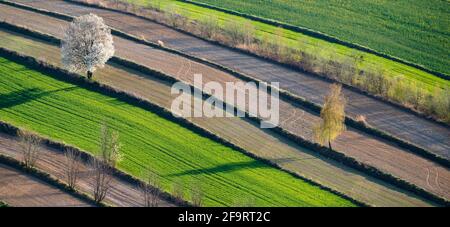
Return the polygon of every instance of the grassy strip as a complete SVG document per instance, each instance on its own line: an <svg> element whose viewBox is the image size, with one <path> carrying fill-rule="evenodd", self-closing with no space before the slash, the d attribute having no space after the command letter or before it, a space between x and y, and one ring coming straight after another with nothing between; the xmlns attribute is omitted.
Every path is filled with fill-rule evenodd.
<svg viewBox="0 0 450 227"><path fill-rule="evenodd" d="M448 202L439 197L432 194L423 189L387 173L385 173L373 167L360 162L339 152L332 150L309 141L279 127L277 127L271 130L273 130L279 134L288 138L301 146L317 152L324 156L345 164L348 166L358 170L376 178L378 178L418 195L441 204L446 204ZM157 75L158 78L171 82L179 82L179 81L162 73L123 59L118 58L114 58L116 63L120 64L126 67L153 75ZM246 112L246 117L252 120L259 124L260 120L256 118L250 118ZM205 98L210 97L205 94Z"/></svg>
<svg viewBox="0 0 450 227"><path fill-rule="evenodd" d="M6 155L0 154L0 163L14 168L18 170L26 173L40 180L44 181L44 182L57 188L74 197L82 200L92 205L97 206L104 207L108 207L109 205L105 203L96 203L94 199L90 196L84 193L70 187L58 179L36 168L32 167L28 167L24 165L20 162ZM4 124L3 122L0 122L0 131L2 131ZM0 205L1 208L1 202Z"/></svg>
<svg viewBox="0 0 450 227"><path fill-rule="evenodd" d="M10 207L8 204L2 201L0 201L0 208L9 207Z"/></svg>
<svg viewBox="0 0 450 227"><path fill-rule="evenodd" d="M56 69L37 65L44 72L63 80L72 80L82 87L114 98L103 97L80 88L63 93L73 93L73 97L53 95L55 99L70 99L56 105L66 105L62 108L70 108L66 104L78 95L95 98L96 105L88 108L94 108L94 113L102 113L114 119L111 123L121 133L125 158L118 167L135 176L140 176L142 170L150 165L159 175L164 176L162 184L164 189L168 188L171 182L178 180L198 180L199 184L204 188L206 205L223 205L230 204L234 198L242 200L247 196L255 196L257 205L309 206L324 205L330 206L351 205L350 202L310 184L294 178L288 174L273 168L268 165L245 156L235 150L208 139L202 138L173 123L158 117L154 114L126 104L126 102L163 115L165 111L151 104L94 82L90 82L75 75L71 76ZM65 112L56 116L52 115L52 125L64 123L65 131L54 134L54 130L45 126L45 122L34 123L14 115L5 115L12 121L25 121L29 128L33 128L45 134L51 134L53 138L68 140L86 150L95 151L97 147L92 140L97 127L90 122L71 114L71 124L60 122L58 118L64 118ZM33 80L33 86L45 86L34 80L45 80L45 84L54 84L68 89L66 84L38 76L30 75L29 82ZM41 114L38 107L42 104L52 101L42 97L38 103L31 101L35 110L33 117L37 117ZM82 107L84 102L92 102L88 99L76 104L77 110L83 117L86 113ZM74 130L81 127L85 130L83 135L72 135ZM98 122L100 116L94 114L88 118ZM203 131L191 124L190 129L198 130L197 135ZM186 120L173 117L170 113L166 113L180 123ZM104 112L96 108L106 108L111 112ZM25 62L33 64L29 58ZM103 102L113 102L112 106ZM17 110L16 114L21 114L21 110ZM132 116L126 117L131 112ZM136 115L141 117L136 120ZM139 132L139 138L135 137ZM48 114L52 112L45 110ZM59 75L54 74L59 71Z"/></svg>
<svg viewBox="0 0 450 227"><path fill-rule="evenodd" d="M261 22L270 25L274 26L279 27L304 34L313 37L324 40L328 42L337 44L361 51L381 57L406 65L410 66L434 75L443 79L450 80L450 76L447 71L447 73L442 73L437 71L433 69L428 68L420 64L409 61L380 51L375 50L363 45L355 43L344 41L334 36L327 34L309 28L294 25L286 23L271 19L265 18L259 16L219 7L215 5L204 3L204 1L192 0L176 0L179 1L184 2L206 8L245 18L255 21ZM239 10L247 11L245 9L239 8ZM210 0L205 2L211 2Z"/></svg>
<svg viewBox="0 0 450 227"><path fill-rule="evenodd" d="M352 127L367 133L394 143L399 146L423 157L443 165L443 166L450 167L450 160L399 138L394 135L384 132L350 117L346 116L346 124ZM192 56L165 47L161 47L158 45L125 33L118 31L113 32L115 35L157 48L161 48L172 53L186 57L192 60L197 60L214 67L221 69L245 81L256 82L258 85L261 81L247 76L222 66L203 60L199 60ZM56 44L60 45L60 40L50 35L34 31L5 22L0 22L0 26L5 28ZM285 101L295 103L316 113L319 114L322 107L303 98L292 94L282 89L279 89L281 99ZM146 72L152 75L157 76L162 79L173 83L179 81L163 73L134 64L132 66L129 62L117 57L113 57L110 61L117 63L126 67L130 67L139 71ZM348 89L359 91L352 87L344 85ZM398 106L394 105L393 108L403 108ZM448 125L442 123L440 124L448 127Z"/></svg>

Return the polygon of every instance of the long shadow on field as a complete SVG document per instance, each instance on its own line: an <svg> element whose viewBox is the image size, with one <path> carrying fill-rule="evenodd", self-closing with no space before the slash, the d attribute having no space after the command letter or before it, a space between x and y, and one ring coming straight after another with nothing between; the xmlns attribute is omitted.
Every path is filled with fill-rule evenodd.
<svg viewBox="0 0 450 227"><path fill-rule="evenodd" d="M214 167L202 169L196 169L168 175L170 177L175 177L187 175L213 174L219 173L223 173L242 170L249 169L271 168L274 168L260 161L254 160L251 161L231 163L220 165ZM278 160L271 160L277 163L293 161L289 159L282 159Z"/></svg>
<svg viewBox="0 0 450 227"><path fill-rule="evenodd" d="M77 88L76 86L72 86L72 87L63 88L50 91L43 91L42 89L36 88L31 88L23 90L18 91L14 91L6 94L0 94L0 109L13 107L19 105L23 104L30 101L38 99L51 94L54 93L62 91L69 91L73 90Z"/></svg>

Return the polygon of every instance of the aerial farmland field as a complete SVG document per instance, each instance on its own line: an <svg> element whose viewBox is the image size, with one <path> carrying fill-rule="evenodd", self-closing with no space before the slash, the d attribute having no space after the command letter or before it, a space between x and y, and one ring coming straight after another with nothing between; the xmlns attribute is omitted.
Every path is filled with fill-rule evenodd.
<svg viewBox="0 0 450 227"><path fill-rule="evenodd" d="M450 107L448 1L299 1L130 0L0 0L0 207L23 206L169 207L145 212L147 219L176 223L212 224L237 222L259 224L312 218L307 212L322 214L320 209L296 210L300 207L450 207ZM116 217L111 210L111 215L95 218L101 220ZM323 220L336 219L324 211Z"/></svg>
<svg viewBox="0 0 450 227"><path fill-rule="evenodd" d="M324 185L339 191L350 194L366 203L381 206L400 204L423 204L418 199L411 195L398 193L389 186L370 178L366 175L355 172L349 172L347 168L335 162L318 159L314 154L271 132L261 130L250 122L236 118L192 118L191 120L210 131L236 144L257 155L276 162L290 156L291 162L280 162L280 166L310 179L316 179ZM174 97L170 93L170 86L167 82L127 69L115 64L111 64L97 74L97 80L120 89L131 92L159 105L168 108ZM56 65L60 63L58 47L44 42L40 42L15 33L0 31L0 40L4 45L12 50L35 57L41 57ZM360 190L359 186L355 189L354 185L365 186L365 190ZM335 175L336 171L344 173L337 178ZM368 191L381 191L385 191L381 193L371 193ZM158 92L147 93L148 90L153 90ZM277 153L272 153L275 148ZM265 147L264 144L271 144Z"/></svg>

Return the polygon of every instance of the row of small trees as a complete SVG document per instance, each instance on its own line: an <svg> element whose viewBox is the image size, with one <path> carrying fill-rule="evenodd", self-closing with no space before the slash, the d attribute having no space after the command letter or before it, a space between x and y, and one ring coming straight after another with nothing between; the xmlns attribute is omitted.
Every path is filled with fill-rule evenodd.
<svg viewBox="0 0 450 227"><path fill-rule="evenodd" d="M111 132L106 125L102 125L100 140L100 154L89 159L88 166L90 170L90 174L93 179L93 199L98 203L102 202L112 185L113 168L114 169L121 158L120 148L118 140L118 136L117 132ZM21 131L19 134L22 154L22 159L26 168L34 168L42 152L41 147L41 139L37 136L33 134ZM64 171L67 184L70 188L75 189L80 176L83 164L80 152L71 148L65 149L65 160Z"/></svg>
<svg viewBox="0 0 450 227"><path fill-rule="evenodd" d="M92 179L92 191L93 199L98 203L102 202L106 197L114 182L113 178L114 170L122 159L122 155L120 151L119 134L111 129L105 124L101 126L99 154L89 159L87 163L89 170L89 175ZM41 139L37 136L33 134L20 131L19 134L23 164L28 168L34 168L38 159L42 153L41 144ZM83 162L80 152L68 147L65 151L64 176L68 186L75 190L83 169ZM145 181L140 182L139 188L142 194L143 204L148 207L157 207L161 193L161 183L158 175L152 171L148 171ZM198 183L191 184L191 201L194 206L201 206L203 199L203 193ZM177 180L173 185L172 193L176 198L181 200L185 199L183 184Z"/></svg>

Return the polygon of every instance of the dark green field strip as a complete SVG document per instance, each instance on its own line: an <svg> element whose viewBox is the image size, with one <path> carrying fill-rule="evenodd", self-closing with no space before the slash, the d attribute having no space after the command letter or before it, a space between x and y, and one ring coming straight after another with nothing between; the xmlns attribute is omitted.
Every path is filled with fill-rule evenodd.
<svg viewBox="0 0 450 227"><path fill-rule="evenodd" d="M304 27L327 34L350 43L354 43L371 48L376 51L398 57L436 71L449 75L450 69L448 62L450 54L450 29L448 25L450 21L450 5L448 1L435 0L427 1L416 0L382 1L372 1L368 0L356 1L349 0L341 1L335 0L331 1L325 0L314 1L254 0L241 1L235 0L192 0L186 2L195 2L204 3L214 6L264 18L275 20L296 26Z"/></svg>
<svg viewBox="0 0 450 227"><path fill-rule="evenodd" d="M132 106L117 99L92 92L68 83L62 82L2 58L0 62L0 90L2 98L0 102L0 119L81 148L94 153L98 150L97 140L101 123L105 121L120 132L122 147L125 156L119 167L126 172L139 177L146 168L151 168L161 176L164 189L169 190L173 182L182 181L187 186L194 183L201 185L204 192L206 205L228 205L247 199L255 200L256 205L269 206L349 206L351 203L335 195L308 184L289 175L206 138L201 137L182 127L145 110Z"/></svg>
<svg viewBox="0 0 450 227"><path fill-rule="evenodd" d="M346 167L333 161L321 158L312 152L296 145L283 137L266 130L261 130L256 126L238 118L217 118L213 119L203 118L192 118L193 122L258 156L271 161L287 170L331 188L351 197L369 204L377 206L394 206L402 204L406 206L423 206L423 202L418 200L411 194L391 187L379 181ZM116 88L130 92L166 108L170 108L170 104L173 98L170 94L170 86L166 82L153 79L147 75L112 64L96 73L97 79ZM36 57L41 57L53 64L60 65L59 48L51 44L27 38L15 33L0 33L0 41L8 48Z"/></svg>

